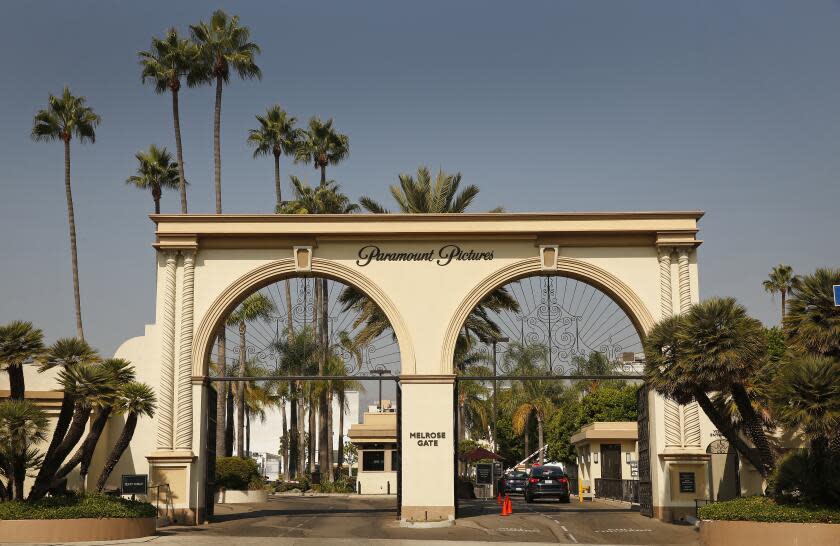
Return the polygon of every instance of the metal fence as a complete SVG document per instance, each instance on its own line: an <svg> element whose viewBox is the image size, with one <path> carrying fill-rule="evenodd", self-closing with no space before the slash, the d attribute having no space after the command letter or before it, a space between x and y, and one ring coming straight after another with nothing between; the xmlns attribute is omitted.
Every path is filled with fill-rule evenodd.
<svg viewBox="0 0 840 546"><path fill-rule="evenodd" d="M612 479L608 478L595 478L595 496L605 498L628 502L635 504L639 503L639 480Z"/></svg>

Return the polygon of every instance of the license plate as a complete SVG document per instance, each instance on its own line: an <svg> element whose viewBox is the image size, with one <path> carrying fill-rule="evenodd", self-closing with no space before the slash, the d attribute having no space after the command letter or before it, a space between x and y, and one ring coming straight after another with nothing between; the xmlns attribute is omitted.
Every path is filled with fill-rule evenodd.
<svg viewBox="0 0 840 546"><path fill-rule="evenodd" d="M554 483L553 480L545 480L544 483L547 484L552 484Z"/></svg>
<svg viewBox="0 0 840 546"><path fill-rule="evenodd" d="M522 487L516 487L515 490L518 491L522 491Z"/></svg>

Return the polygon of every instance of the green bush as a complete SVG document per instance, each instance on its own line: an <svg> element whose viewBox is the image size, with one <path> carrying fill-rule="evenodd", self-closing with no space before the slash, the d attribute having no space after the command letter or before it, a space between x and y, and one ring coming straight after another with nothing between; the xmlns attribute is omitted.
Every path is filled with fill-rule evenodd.
<svg viewBox="0 0 840 546"><path fill-rule="evenodd" d="M262 480L256 462L250 458L234 457L221 457L216 460L216 465L215 474L217 487L232 490L253 490L262 488Z"/></svg>
<svg viewBox="0 0 840 546"><path fill-rule="evenodd" d="M799 503L834 506L840 504L840 458L827 453L818 454L810 450L797 450L788 454L779 462L770 479L769 490L778 502L786 504Z"/></svg>
<svg viewBox="0 0 840 546"><path fill-rule="evenodd" d="M72 495L56 497L48 497L31 502L25 501L16 501L0 502L0 520L29 519L70 519L83 518L88 519L111 518L145 518L156 517L156 509L152 504L115 497L91 494L82 496Z"/></svg>
<svg viewBox="0 0 840 546"><path fill-rule="evenodd" d="M338 480L328 483L324 482L320 484L319 491L325 493L353 493L356 489L356 482L355 478L349 478L346 476L341 476Z"/></svg>
<svg viewBox="0 0 840 546"><path fill-rule="evenodd" d="M753 496L709 504L700 508L698 514L699 518L705 520L751 521L770 522L821 523L840 524L840 508L800 505L779 504L767 497Z"/></svg>

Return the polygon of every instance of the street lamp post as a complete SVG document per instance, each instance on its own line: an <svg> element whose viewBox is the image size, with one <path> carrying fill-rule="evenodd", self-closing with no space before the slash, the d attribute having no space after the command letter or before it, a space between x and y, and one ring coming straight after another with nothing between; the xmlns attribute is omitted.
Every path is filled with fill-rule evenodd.
<svg viewBox="0 0 840 546"><path fill-rule="evenodd" d="M382 376L387 374L390 375L392 371L382 366L378 366L375 368L371 369L371 373L378 375L379 377L378 384L379 382L379 395L378 402L377 406L380 412L382 412Z"/></svg>
<svg viewBox="0 0 840 546"><path fill-rule="evenodd" d="M498 449L497 426L497 392L498 382L496 378L497 374L497 343L504 343L509 342L509 337L500 336L481 340L485 343L490 343L492 347L493 381L492 422L493 452L497 453ZM493 487L496 488L498 481L494 479Z"/></svg>

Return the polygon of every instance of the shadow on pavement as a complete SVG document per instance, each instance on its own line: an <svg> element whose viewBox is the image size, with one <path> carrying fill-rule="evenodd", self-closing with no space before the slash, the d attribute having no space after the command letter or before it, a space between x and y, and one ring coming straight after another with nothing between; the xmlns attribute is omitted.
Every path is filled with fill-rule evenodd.
<svg viewBox="0 0 840 546"><path fill-rule="evenodd" d="M312 508L304 509L263 509L245 512L222 515L216 515L212 517L211 523L218 523L277 516L288 516L292 517L299 516L324 515L335 516L346 515L363 516L365 515L396 514L396 509L391 508L344 509L340 508L326 509Z"/></svg>

